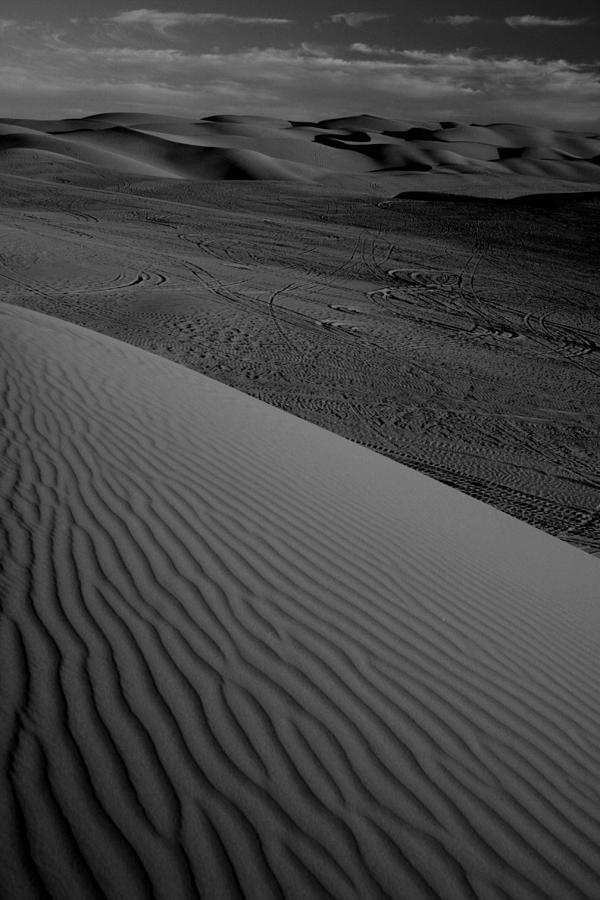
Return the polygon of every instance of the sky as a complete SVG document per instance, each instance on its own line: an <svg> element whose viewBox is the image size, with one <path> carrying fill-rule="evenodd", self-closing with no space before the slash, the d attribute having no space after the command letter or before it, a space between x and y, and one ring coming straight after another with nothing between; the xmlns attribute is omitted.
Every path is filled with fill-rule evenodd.
<svg viewBox="0 0 600 900"><path fill-rule="evenodd" d="M175 114L196 118L219 113L254 114L313 121L336 116L369 113L425 123L452 120L485 123L511 121L600 131L600 11L596 0L503 0L442 2L431 0L410 3L399 0L357 0L354 5L343 0L273 0L164 0L148 7L106 0L3 0L0 9L0 117L59 118L122 110Z"/></svg>

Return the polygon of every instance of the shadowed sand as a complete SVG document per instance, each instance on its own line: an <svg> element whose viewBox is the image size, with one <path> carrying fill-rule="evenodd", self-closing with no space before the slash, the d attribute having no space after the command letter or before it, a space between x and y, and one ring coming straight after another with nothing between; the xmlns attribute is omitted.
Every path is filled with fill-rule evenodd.
<svg viewBox="0 0 600 900"><path fill-rule="evenodd" d="M40 314L4 304L0 306L0 365L4 418L0 444L2 569L1 847L3 896L10 900L34 898L330 898L487 898L597 898L600 894L600 807L599 562L545 534L355 444L144 351Z"/></svg>

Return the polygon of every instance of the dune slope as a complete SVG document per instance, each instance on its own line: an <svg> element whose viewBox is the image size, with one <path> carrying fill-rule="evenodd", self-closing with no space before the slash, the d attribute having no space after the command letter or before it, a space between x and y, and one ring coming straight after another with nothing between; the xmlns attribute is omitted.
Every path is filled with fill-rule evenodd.
<svg viewBox="0 0 600 900"><path fill-rule="evenodd" d="M0 820L2 891L7 900L35 898L370 898L590 898L600 895L600 679L597 665L600 637L600 563L573 548L374 453L158 357L58 320L4 304L0 308L0 364L4 417L0 448L2 708L0 739L3 814Z"/></svg>

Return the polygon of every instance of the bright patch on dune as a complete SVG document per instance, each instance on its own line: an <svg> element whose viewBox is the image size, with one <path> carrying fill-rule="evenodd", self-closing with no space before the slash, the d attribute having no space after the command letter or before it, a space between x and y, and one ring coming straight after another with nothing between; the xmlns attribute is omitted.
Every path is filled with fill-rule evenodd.
<svg viewBox="0 0 600 900"><path fill-rule="evenodd" d="M0 310L1 376L4 424L1 434L2 600L2 889L8 898L274 898L592 898L600 894L599 561L406 468L158 357L39 314L3 305Z"/></svg>

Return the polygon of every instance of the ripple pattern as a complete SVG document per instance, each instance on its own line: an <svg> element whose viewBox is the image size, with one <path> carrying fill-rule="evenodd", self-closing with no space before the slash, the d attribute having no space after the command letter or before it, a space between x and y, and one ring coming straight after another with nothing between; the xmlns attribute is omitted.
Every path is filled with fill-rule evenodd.
<svg viewBox="0 0 600 900"><path fill-rule="evenodd" d="M249 898L303 898L445 900L517 898L597 898L600 894L600 679L598 667L600 624L599 561L369 451L142 350L5 303L0 308L2 424L0 452L1 642L0 778L6 803L0 833L3 896L10 900Z"/></svg>

